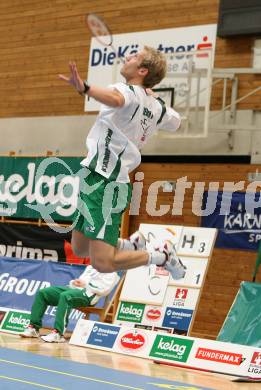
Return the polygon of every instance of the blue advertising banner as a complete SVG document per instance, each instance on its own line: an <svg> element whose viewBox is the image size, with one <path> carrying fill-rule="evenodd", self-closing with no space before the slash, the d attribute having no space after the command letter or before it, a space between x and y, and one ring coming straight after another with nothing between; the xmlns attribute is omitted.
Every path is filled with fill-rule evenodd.
<svg viewBox="0 0 261 390"><path fill-rule="evenodd" d="M221 248L225 248L257 251L261 237L261 207L255 207L253 213L249 212L246 207L246 192L209 192L205 191L203 198L203 203L202 210L206 210L204 213L209 215L202 216L201 223L202 227L218 228L218 234L215 246ZM253 198L257 205L261 194L260 193L255 193ZM214 203L215 205L215 210L210 210ZM207 211L209 207L209 212Z"/></svg>
<svg viewBox="0 0 261 390"><path fill-rule="evenodd" d="M27 259L21 260L10 258L4 258L0 257L0 307L18 310L30 311L36 292L41 288L47 287L51 285L68 285L70 280L73 279L78 278L85 268L85 265L73 265L64 263L50 262L52 261L31 260ZM43 321L43 325L47 327L52 327L53 325L56 308L48 306ZM75 310L72 310L68 330L73 329L78 319L84 315Z"/></svg>
<svg viewBox="0 0 261 390"><path fill-rule="evenodd" d="M87 344L89 344L102 347L111 349L113 346L120 330L121 328L118 326L114 326L98 323L94 323L94 325L89 337L87 341Z"/></svg>
<svg viewBox="0 0 261 390"><path fill-rule="evenodd" d="M189 328L193 313L193 310L187 309L182 309L170 307L167 307L166 310L162 326L165 327L169 327L180 330L187 331Z"/></svg>

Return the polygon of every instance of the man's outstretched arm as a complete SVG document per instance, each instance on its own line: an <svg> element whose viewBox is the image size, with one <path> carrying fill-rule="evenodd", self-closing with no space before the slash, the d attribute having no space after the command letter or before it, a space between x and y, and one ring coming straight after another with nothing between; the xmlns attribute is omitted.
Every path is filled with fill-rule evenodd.
<svg viewBox="0 0 261 390"><path fill-rule="evenodd" d="M60 74L59 77L61 80L65 81L71 85L81 94L85 92L88 96L93 98L103 104L107 105L111 107L121 107L124 105L125 101L124 97L119 91L107 88L103 88L92 85L92 86L87 85L87 91L86 88L86 84L81 78L76 67L76 63L70 61L69 68L71 73L69 77Z"/></svg>

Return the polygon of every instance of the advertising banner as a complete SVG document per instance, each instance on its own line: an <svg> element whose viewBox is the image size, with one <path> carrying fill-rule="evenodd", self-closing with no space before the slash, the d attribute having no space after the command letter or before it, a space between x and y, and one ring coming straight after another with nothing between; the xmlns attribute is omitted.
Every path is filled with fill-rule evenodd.
<svg viewBox="0 0 261 390"><path fill-rule="evenodd" d="M71 221L76 208L79 189L81 179L79 173L81 167L79 162L83 159L79 157L65 157L61 158L55 157L0 157L0 181L1 185L0 192L0 216L5 216L19 218L27 218L36 219L43 218L43 213L46 219L53 219L59 221Z"/></svg>
<svg viewBox="0 0 261 390"><path fill-rule="evenodd" d="M201 220L201 226L205 227L218 229L218 235L215 246L221 248L226 248L244 250L250 250L257 251L259 243L261 239L261 207L259 206L260 200L260 192L256 193L248 194L245 192L208 192L204 192L202 209L207 209L208 205L215 204L215 209L209 211L209 215L203 216ZM251 203L256 206L251 208L252 212L251 214L250 209ZM250 203L247 208L246 202Z"/></svg>
<svg viewBox="0 0 261 390"><path fill-rule="evenodd" d="M142 320L142 324L151 326L154 330L157 327L161 327L165 313L165 307L161 306L156 306L146 305L144 310L144 314ZM173 331L173 329L170 330Z"/></svg>
<svg viewBox="0 0 261 390"><path fill-rule="evenodd" d="M172 328L173 328L173 333L178 334L187 335L192 318L193 314L193 310L189 309L183 309L179 308L167 307L166 310L164 319L162 325L163 327Z"/></svg>
<svg viewBox="0 0 261 390"><path fill-rule="evenodd" d="M142 321L143 316L145 307L145 304L121 301L118 308L117 319L119 321L124 321L128 322L141 323Z"/></svg>
<svg viewBox="0 0 261 390"><path fill-rule="evenodd" d="M5 316L1 322L0 326L0 330L5 332L12 333L19 333L23 332L24 328L28 326L30 322L30 313L28 312L23 311L9 310L7 308L6 314Z"/></svg>
<svg viewBox="0 0 261 390"><path fill-rule="evenodd" d="M180 54L177 56L169 56L168 61L168 76L157 86L162 88L171 87L175 88L175 103L183 101L188 87L186 77L189 67L189 57L186 52L198 51L193 62L193 66L203 69L207 68L210 60L207 53L200 51L206 49L212 49L212 62L214 58L217 24L202 25L175 28L119 34L115 34L113 37L116 54L110 48L105 47L94 38L91 41L87 79L90 84L94 84L103 87L116 82L123 81L120 71L122 64L119 60L115 60L116 57L125 57L134 54L138 51L143 49L144 45L150 46L166 54ZM85 111L98 111L100 104L93 99L86 99ZM192 97L195 93L196 89L196 80L192 80L190 87ZM203 106L206 102L206 95L202 95L200 103ZM175 73L184 74L184 78L180 77L173 80Z"/></svg>
<svg viewBox="0 0 261 390"><path fill-rule="evenodd" d="M113 346L119 332L120 328L119 326L110 326L106 324L102 323L95 323L91 331L87 340L87 343L94 346L99 346L103 348L104 349L106 348L110 350Z"/></svg>
<svg viewBox="0 0 261 390"><path fill-rule="evenodd" d="M57 232L47 226L39 226L26 224L6 223L8 222L0 224L0 257L11 257L21 259L27 259L48 260L71 263L84 264L89 264L89 258L80 258L74 255L71 246L71 232L64 233L62 232Z"/></svg>
<svg viewBox="0 0 261 390"><path fill-rule="evenodd" d="M197 303L200 290L199 289L183 287L168 286L164 300L164 306L176 308L192 309L193 311L195 308Z"/></svg>
<svg viewBox="0 0 261 390"><path fill-rule="evenodd" d="M116 317L115 323L122 325L130 326L133 323L139 325L146 326L153 330L156 328L160 327L168 329L173 333L187 335L189 330L192 319L197 302L200 290L191 288L168 286L165 294L164 303L160 306L147 305L135 302L120 301Z"/></svg>
<svg viewBox="0 0 261 390"><path fill-rule="evenodd" d="M160 331L156 332L143 328L121 327L109 324L104 324L80 319L77 324L70 340L70 344L105 350L122 354L149 359L160 362L166 362L189 368L201 369L207 371L246 377L256 379L261 379L261 349L255 347L222 342L211 340L180 336L164 333Z"/></svg>
<svg viewBox="0 0 261 390"><path fill-rule="evenodd" d="M18 332L22 331L24 326L28 324L31 307L36 293L39 289L47 287L51 285L68 285L70 280L78 278L85 268L83 265L72 265L64 263L60 263L34 260L19 260L7 258L0 258L0 330ZM48 306L43 321L43 325L47 327L52 327L53 325L56 308ZM73 309L70 314L69 330L74 327L77 320L84 315Z"/></svg>

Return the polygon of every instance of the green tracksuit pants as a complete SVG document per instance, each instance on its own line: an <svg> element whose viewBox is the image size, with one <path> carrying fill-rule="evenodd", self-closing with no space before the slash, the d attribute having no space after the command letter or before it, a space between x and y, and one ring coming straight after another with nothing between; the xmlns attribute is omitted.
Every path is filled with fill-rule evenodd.
<svg viewBox="0 0 261 390"><path fill-rule="evenodd" d="M42 326L42 317L43 317L48 305L53 306L57 306L54 327L60 334L63 334L67 326L70 312L72 308L75 308L85 306L89 306L93 296L87 297L85 289L73 289L67 286L52 286L47 288L41 289L37 292L31 311L31 315L30 324L34 326L38 331Z"/></svg>

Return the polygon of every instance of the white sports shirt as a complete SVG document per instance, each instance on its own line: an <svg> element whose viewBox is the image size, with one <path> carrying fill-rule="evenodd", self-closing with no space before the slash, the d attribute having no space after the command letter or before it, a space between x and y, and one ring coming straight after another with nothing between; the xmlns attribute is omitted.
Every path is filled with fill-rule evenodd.
<svg viewBox="0 0 261 390"><path fill-rule="evenodd" d="M94 296L91 302L92 305L96 304L101 297L109 295L110 293L117 284L119 282L120 278L116 272L108 273L100 273L89 264L84 271L79 277L85 284L85 288L87 296ZM83 289L80 287L75 287L72 279L69 284L70 288L74 288Z"/></svg>
<svg viewBox="0 0 261 390"><path fill-rule="evenodd" d="M176 131L180 125L180 115L170 107L166 107L163 101L152 96L147 95L145 90L141 86L133 85L128 85L124 83L117 83L110 86L111 89L116 89L124 96L125 102L122 107L110 107L103 104L97 118L87 137L86 141L88 152L87 158L84 159L81 164L96 172L110 180L114 180L118 182L125 183L129 183L129 173L135 169L141 162L141 157L140 150L147 141L155 132L159 128L171 131Z"/></svg>

